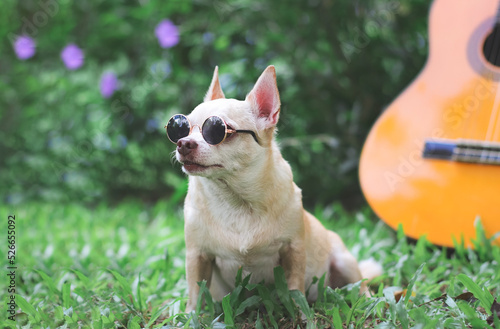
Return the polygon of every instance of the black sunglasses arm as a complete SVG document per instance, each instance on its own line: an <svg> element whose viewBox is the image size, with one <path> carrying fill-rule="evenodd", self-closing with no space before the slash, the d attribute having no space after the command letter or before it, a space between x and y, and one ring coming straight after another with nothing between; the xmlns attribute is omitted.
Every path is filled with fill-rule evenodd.
<svg viewBox="0 0 500 329"><path fill-rule="evenodd" d="M248 130L234 130L230 131L227 132L229 132L246 133L251 134L254 139L257 143L257 144L261 145L260 144L254 131Z"/></svg>

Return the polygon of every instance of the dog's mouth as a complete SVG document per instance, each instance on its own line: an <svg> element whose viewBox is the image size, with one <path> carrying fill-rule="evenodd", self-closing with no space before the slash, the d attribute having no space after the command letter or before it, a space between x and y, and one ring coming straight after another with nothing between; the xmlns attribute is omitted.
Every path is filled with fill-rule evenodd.
<svg viewBox="0 0 500 329"><path fill-rule="evenodd" d="M212 165L204 165L190 161L185 161L182 163L185 171L189 173L195 173L204 171L211 168L222 168L223 166L218 164Z"/></svg>

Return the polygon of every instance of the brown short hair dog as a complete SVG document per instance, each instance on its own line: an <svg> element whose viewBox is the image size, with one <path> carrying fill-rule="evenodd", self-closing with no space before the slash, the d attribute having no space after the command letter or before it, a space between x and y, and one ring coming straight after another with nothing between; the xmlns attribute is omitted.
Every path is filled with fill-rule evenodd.
<svg viewBox="0 0 500 329"><path fill-rule="evenodd" d="M304 291L312 282L314 277L321 277L326 273L327 283L334 288L356 282L367 276L362 273L356 260L346 248L338 235L324 228L316 218L303 209L301 191L294 183L291 168L283 158L274 137L280 110L280 99L276 82L275 67L269 66L262 74L244 101L225 98L219 82L217 67L204 101L187 116L179 115L172 117L167 126L168 137L177 144L176 159L183 164L183 171L189 175L189 187L184 207L186 251L186 271L189 290L188 312L195 308L199 289L197 282L206 280L215 299L219 300L233 289L236 273L241 266L244 274L251 273L251 282L274 281L273 268L280 265L284 268L289 288ZM310 288L308 298L313 301L317 296L317 285ZM372 276L381 270L373 261L368 268Z"/></svg>

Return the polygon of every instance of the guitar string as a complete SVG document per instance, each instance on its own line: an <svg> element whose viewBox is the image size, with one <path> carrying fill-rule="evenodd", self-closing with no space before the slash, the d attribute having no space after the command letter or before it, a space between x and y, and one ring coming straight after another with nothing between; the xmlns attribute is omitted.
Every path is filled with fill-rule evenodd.
<svg viewBox="0 0 500 329"><path fill-rule="evenodd" d="M500 124L500 120L498 120L498 114L500 106L499 102L500 96L500 83L497 83L497 88L493 107L491 111L490 120L488 126L488 132L486 136L486 141L494 141L497 133L496 124L497 120ZM484 163L491 161L496 159L496 153L493 151L486 148L481 152L480 161Z"/></svg>
<svg viewBox="0 0 500 329"><path fill-rule="evenodd" d="M495 127L494 132L492 139L492 141L498 142L499 140L500 142L500 117L497 117L496 120L497 122Z"/></svg>
<svg viewBox="0 0 500 329"><path fill-rule="evenodd" d="M494 136L496 135L496 123L498 118L498 114L500 105L500 83L497 83L497 88L493 107L491 112L490 119L486 136L485 140L487 141L491 141Z"/></svg>
<svg viewBox="0 0 500 329"><path fill-rule="evenodd" d="M493 106L491 110L486 137L485 141L490 141L491 135L496 136L496 127L495 123L497 122L497 115L500 105L500 83L497 83L495 98ZM495 152L486 148L481 151L479 162L484 163L488 163L491 161L495 161L497 156ZM491 83L495 83L494 77L495 76L491 75L489 76ZM499 122L500 124L500 119Z"/></svg>
<svg viewBox="0 0 500 329"><path fill-rule="evenodd" d="M500 133L500 129L497 129L498 126L500 126L500 117L498 114L500 107L498 103L500 91L500 83L497 83L497 88L495 100L494 105L492 110L492 114L495 113L492 120L491 116L488 130L489 132L492 127L491 136L487 134L487 141L493 142L498 141L498 134ZM492 150L487 150L489 151L484 150L481 155L481 160L488 162L491 160L498 160L498 153Z"/></svg>

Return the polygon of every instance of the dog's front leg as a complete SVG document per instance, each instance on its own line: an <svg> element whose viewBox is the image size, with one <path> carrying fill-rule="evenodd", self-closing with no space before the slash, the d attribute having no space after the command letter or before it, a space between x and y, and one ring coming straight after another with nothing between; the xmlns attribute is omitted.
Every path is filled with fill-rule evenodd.
<svg viewBox="0 0 500 329"><path fill-rule="evenodd" d="M305 279L306 259L306 255L304 245L304 241L301 239L296 239L283 247L280 251L280 265L283 267L287 281L289 290L298 290L305 294Z"/></svg>
<svg viewBox="0 0 500 329"><path fill-rule="evenodd" d="M186 249L186 274L188 286L188 295L189 299L186 307L186 311L190 312L196 308L199 291L198 281L199 282L206 280L207 284L209 288L212 274L213 259L206 254L199 251L199 250L192 248L194 249Z"/></svg>

